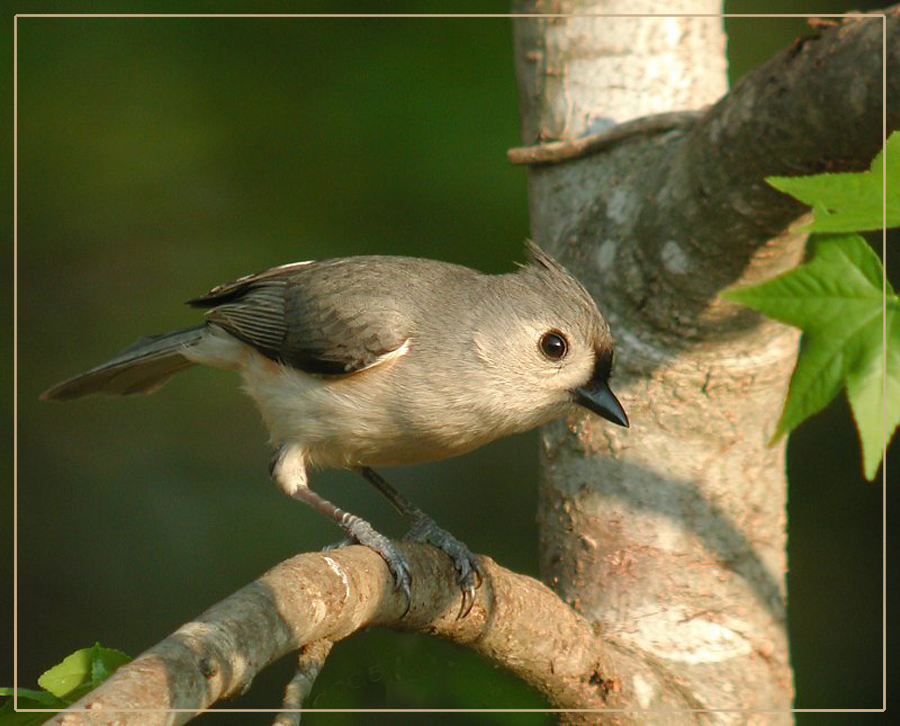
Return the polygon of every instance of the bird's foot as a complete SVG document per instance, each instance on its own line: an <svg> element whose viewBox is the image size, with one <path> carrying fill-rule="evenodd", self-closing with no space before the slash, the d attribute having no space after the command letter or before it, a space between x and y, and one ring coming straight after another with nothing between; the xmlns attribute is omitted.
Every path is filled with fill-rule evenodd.
<svg viewBox="0 0 900 726"><path fill-rule="evenodd" d="M462 600L457 619L465 617L471 610L474 604L476 589L480 587L484 578L483 570L478 559L465 544L440 527L428 516L420 514L404 538L408 541L429 543L446 553L452 560L457 573L457 581L462 591Z"/></svg>
<svg viewBox="0 0 900 726"><path fill-rule="evenodd" d="M409 611L411 603L411 584L412 578L409 566L405 558L396 547L392 541L374 529L367 521L351 515L343 525L349 536L351 541L370 548L380 555L387 565L394 582L394 589L401 591L405 599L405 607L401 617L405 617ZM340 542L335 546L341 546Z"/></svg>

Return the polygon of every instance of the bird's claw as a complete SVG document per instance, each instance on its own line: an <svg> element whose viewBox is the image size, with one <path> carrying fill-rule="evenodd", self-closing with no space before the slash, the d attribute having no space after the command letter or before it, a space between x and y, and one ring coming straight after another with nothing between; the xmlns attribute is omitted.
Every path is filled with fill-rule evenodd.
<svg viewBox="0 0 900 726"><path fill-rule="evenodd" d="M402 592L405 602L405 606L401 615L401 619L405 617L409 613L411 606L411 586L412 576L408 564L405 559L395 549L398 559L393 561L386 558L383 553L379 553L384 558L393 577L394 581L394 590Z"/></svg>
<svg viewBox="0 0 900 726"><path fill-rule="evenodd" d="M415 542L428 542L448 555L453 562L457 575L457 580L462 592L461 605L456 619L465 618L473 607L477 589L481 587L484 580L484 573L478 558L470 551L466 545L438 526L429 517L421 515L403 539Z"/></svg>
<svg viewBox="0 0 900 726"><path fill-rule="evenodd" d="M402 592L405 604L401 619L407 615L411 606L411 589L412 575L407 561L395 546L392 541L377 531L367 521L354 517L346 523L345 528L349 535L349 540L372 549L385 561L393 580L394 590Z"/></svg>

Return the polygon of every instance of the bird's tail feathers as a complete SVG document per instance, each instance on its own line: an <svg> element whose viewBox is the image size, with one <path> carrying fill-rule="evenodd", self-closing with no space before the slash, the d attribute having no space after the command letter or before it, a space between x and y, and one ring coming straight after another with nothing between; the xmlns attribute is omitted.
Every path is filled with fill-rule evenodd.
<svg viewBox="0 0 900 726"><path fill-rule="evenodd" d="M62 382L44 392L40 399L51 401L65 401L97 393L116 395L148 394L157 390L175 373L194 364L183 354L185 349L194 346L201 340L205 325L142 338L122 351L117 357L86 372Z"/></svg>

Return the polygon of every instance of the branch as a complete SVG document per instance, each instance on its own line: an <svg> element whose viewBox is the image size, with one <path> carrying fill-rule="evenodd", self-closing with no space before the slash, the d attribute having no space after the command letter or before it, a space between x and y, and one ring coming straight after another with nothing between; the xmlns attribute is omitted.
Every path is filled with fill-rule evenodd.
<svg viewBox="0 0 900 726"><path fill-rule="evenodd" d="M333 642L329 640L321 640L302 647L299 655L297 668L295 674L287 687L283 703L283 710L275 720L272 726L297 726L300 722L302 704L310 694L315 681L319 674L333 646Z"/></svg>
<svg viewBox="0 0 900 726"><path fill-rule="evenodd" d="M618 142L630 139L636 136L649 136L685 127L702 117L704 111L682 111L663 113L631 120L607 129L570 140L565 140L530 146L512 148L507 151L507 159L514 164L538 164L557 163L584 157L608 149Z"/></svg>
<svg viewBox="0 0 900 726"><path fill-rule="evenodd" d="M614 644L602 643L592 626L537 580L510 572L482 556L486 576L469 616L457 621L461 598L449 558L428 545L404 543L398 545L410 564L414 584L410 612L403 618L404 598L394 591L389 573L380 557L365 547L353 546L322 553L302 554L284 562L213 607L117 671L110 679L53 720L58 724L139 724L170 723L163 713L150 714L147 710L180 709L173 723L183 723L218 701L242 693L260 670L290 651L315 644L300 657L305 680L311 680L327 655L327 645L373 625L437 635L477 651L539 689L558 708L613 708L632 687L616 674L639 669L650 683L660 679L651 669L639 666L629 653Z"/></svg>
<svg viewBox="0 0 900 726"><path fill-rule="evenodd" d="M730 336L756 324L759 318L716 300L719 291L731 285L770 277L798 263L803 240L795 236L771 242L805 211L804 206L766 185L764 177L865 169L882 145L882 18L872 15L855 17L801 39L745 76L698 120L664 134L644 135L637 144L615 145L618 130L631 137L630 128L653 130L654 116L630 120L596 135L563 140L528 148L529 161L547 162L575 159L563 165L544 163L531 165L532 197L540 198L554 190L556 223L549 223L546 236L538 240L564 259L573 239L588 244L612 240L603 253L596 288L602 291L603 313L628 318L635 336L662 335L675 349L700 340ZM541 46L542 20L518 19L527 58L521 79L524 110L542 107L542 95L569 72L566 58L555 45ZM900 127L900 12L895 6L887 10L887 132ZM526 122L526 142L568 133L548 110L545 116ZM516 7L525 13L545 9L535 0ZM532 209L535 230L545 225L539 209ZM577 158L600 148L606 151L601 165L595 156ZM575 269L585 261L568 260ZM705 274L685 274L689 270L703 270ZM581 54L599 51L583 47Z"/></svg>
<svg viewBox="0 0 900 726"><path fill-rule="evenodd" d="M605 276L604 301L620 297L626 309L641 310L634 320L649 330L669 332L668 342L683 348L684 342L728 336L757 324L758 316L735 312L734 306L715 301L720 290L738 281L747 282L770 277L798 263L803 239L787 236L773 242L806 208L764 182L771 175L799 175L865 169L882 145L882 18L870 16L857 18L800 40L747 75L684 134L671 133L648 147L619 184L640 194L641 202L617 211L621 238L641 241L639 245L630 245L613 273ZM887 11L887 132L900 127L900 18L896 7ZM685 274L686 269L705 270L703 275ZM621 274L628 266L636 276Z"/></svg>

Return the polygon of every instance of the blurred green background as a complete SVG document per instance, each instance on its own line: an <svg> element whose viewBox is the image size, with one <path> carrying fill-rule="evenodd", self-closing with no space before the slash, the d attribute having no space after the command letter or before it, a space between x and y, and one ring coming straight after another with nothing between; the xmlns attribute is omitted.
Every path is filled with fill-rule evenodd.
<svg viewBox="0 0 900 726"><path fill-rule="evenodd" d="M141 335L193 324L198 317L180 301L246 273L292 260L371 253L431 256L498 273L520 258L528 227L525 171L505 162L505 150L519 143L511 26L507 19L393 19L19 18L18 28L18 683L26 687L67 653L96 641L135 654L284 558L335 541L340 532L317 514L285 499L267 479L267 440L256 413L230 373L196 369L176 377L158 395L120 400L97 398L61 406L37 402L47 386L102 361ZM790 447L790 620L799 707L878 707L881 703L881 485L862 482L856 436L843 398L792 436ZM323 708L540 708L543 698L468 652L432 638L374 630L337 645L316 686L313 705ZM537 575L537 438L534 433L503 440L455 461L388 472L392 481L472 548L519 572ZM20 12L359 12L388 9L371 3L123 2L39 3L15 8ZM732 81L809 30L803 18L726 20ZM317 489L397 536L402 524L359 478L328 470L314 476ZM264 674L232 707L276 707L292 668L289 658ZM727 2L729 12L843 12L847 2ZM470 714L455 718L468 723L549 723L546 715ZM374 714L310 714L303 723L370 723ZM391 12L445 12L441 2L391 3ZM467 2L453 12L507 12L507 3ZM268 723L243 716L219 716L216 723ZM0 683L12 684L12 663L6 661Z"/></svg>

